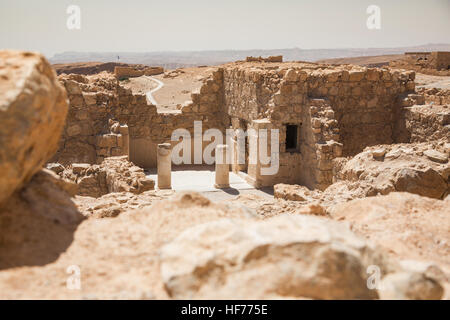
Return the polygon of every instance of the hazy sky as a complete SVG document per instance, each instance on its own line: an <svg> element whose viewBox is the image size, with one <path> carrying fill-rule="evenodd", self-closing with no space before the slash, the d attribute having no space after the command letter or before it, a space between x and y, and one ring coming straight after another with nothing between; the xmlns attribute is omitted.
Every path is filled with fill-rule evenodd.
<svg viewBox="0 0 450 320"><path fill-rule="evenodd" d="M248 49L302 48L391 47L417 45L429 43L450 43L450 0L299 0L160 0L70 0L0 0L0 49L23 49L40 51L48 56L65 51L138 51ZM370 30L365 26L368 15L365 11L369 5L378 5L381 9L381 30ZM81 30L68 30L66 23L68 16L66 9L71 3L81 7Z"/></svg>

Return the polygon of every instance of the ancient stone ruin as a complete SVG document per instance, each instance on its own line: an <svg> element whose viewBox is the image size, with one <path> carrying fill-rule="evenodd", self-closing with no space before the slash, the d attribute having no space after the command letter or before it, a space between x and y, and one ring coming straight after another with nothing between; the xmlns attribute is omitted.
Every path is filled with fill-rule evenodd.
<svg viewBox="0 0 450 320"><path fill-rule="evenodd" d="M280 63L241 62L214 68L196 91L190 94L191 100L185 101L179 110L161 111L154 105L149 104L145 95L132 94L130 90L124 89L115 78L107 74L92 76L69 75L59 77L69 94L70 106L68 116L59 149L52 161L63 164L80 163L100 164L106 157L128 155L131 162L145 169L157 168L157 145L163 143L177 144L171 138L175 129L186 129L193 142L195 135L201 135L213 128L220 130L225 137L227 128L234 132L256 130L245 139L244 152L236 134L232 136L228 146L234 153L245 152L246 160L241 162L236 156L230 160L232 171L239 173L254 187L272 186L278 183L300 184L310 188L324 189L333 183L333 159L340 157L354 156L368 146L404 142L428 141L432 138L426 131L433 130L432 139L444 138L448 133L448 112L435 119L419 116L422 112L419 106L425 103L423 96L415 92L414 72L350 66L335 67L302 63ZM261 175L262 159L256 158L251 164L248 157L259 147L260 129L277 129L279 149L270 152L279 159L279 170L273 175ZM204 160L197 161L192 150L189 163L199 165L204 164ZM201 139L202 153L212 142ZM195 122L201 122L200 131L195 131ZM270 134L267 139L269 151L271 140Z"/></svg>
<svg viewBox="0 0 450 320"><path fill-rule="evenodd" d="M92 74L64 74L58 75L39 53L0 50L0 298L79 299L449 299L450 163L450 115L447 89L419 86L415 68L369 68L351 65L334 65L300 62L283 62L283 57L255 58L214 66L171 70L117 66L115 72ZM74 289L67 270L79 270L80 287ZM207 190L195 183L211 176ZM431 53L427 57L444 62L443 55Z"/></svg>
<svg viewBox="0 0 450 320"><path fill-rule="evenodd" d="M438 75L450 75L450 52L446 51L435 51L433 52L405 52L404 57L400 59L392 61L389 64L390 66L398 68L403 68L415 70L419 72Z"/></svg>

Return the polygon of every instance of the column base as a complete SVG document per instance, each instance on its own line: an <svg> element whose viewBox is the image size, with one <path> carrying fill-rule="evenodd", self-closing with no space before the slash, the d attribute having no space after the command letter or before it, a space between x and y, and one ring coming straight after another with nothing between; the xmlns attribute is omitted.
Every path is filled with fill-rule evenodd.
<svg viewBox="0 0 450 320"><path fill-rule="evenodd" d="M230 185L228 184L214 184L214 187L217 189L223 189L230 188Z"/></svg>

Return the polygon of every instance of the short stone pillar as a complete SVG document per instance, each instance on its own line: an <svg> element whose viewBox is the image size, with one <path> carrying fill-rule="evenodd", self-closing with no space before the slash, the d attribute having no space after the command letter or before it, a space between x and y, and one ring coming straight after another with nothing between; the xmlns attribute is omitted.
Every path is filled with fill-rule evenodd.
<svg viewBox="0 0 450 320"><path fill-rule="evenodd" d="M171 143L164 143L162 144L158 144L157 151L157 174L158 176L157 181L158 189L171 189Z"/></svg>
<svg viewBox="0 0 450 320"><path fill-rule="evenodd" d="M130 158L129 155L129 129L127 125L121 125L119 131L120 129L120 133L122 136L123 145L122 146L123 154L127 156L128 156L128 160Z"/></svg>
<svg viewBox="0 0 450 320"><path fill-rule="evenodd" d="M215 151L215 188L221 189L224 188L229 188L229 164L227 160L227 156L228 146L226 145L217 145Z"/></svg>

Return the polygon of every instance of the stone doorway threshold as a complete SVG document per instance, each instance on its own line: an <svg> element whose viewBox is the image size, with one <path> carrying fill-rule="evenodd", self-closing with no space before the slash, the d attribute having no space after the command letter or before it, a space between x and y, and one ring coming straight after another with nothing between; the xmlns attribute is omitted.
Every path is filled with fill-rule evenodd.
<svg viewBox="0 0 450 320"><path fill-rule="evenodd" d="M196 191L202 193L211 200L217 201L229 199L233 198L242 194L256 194L269 199L273 199L273 188L256 189L245 181L241 176L230 171L230 188L224 189L218 189L214 188L215 178L215 165L184 165L182 166L172 166L172 189L176 191ZM157 184L157 168L153 168L145 171L148 178L154 179L156 186Z"/></svg>

